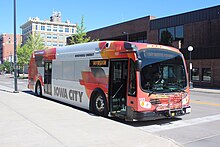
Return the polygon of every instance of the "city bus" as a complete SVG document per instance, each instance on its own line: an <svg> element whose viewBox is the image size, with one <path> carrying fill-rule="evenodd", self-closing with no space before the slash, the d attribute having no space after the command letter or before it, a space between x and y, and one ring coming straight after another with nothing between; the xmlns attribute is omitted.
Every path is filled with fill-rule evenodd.
<svg viewBox="0 0 220 147"><path fill-rule="evenodd" d="M28 87L39 96L43 96L75 106L92 111L94 114L106 117L118 117L130 121L139 121L152 120L164 118L170 118L185 115L191 112L189 89L189 83L186 65L183 54L176 48L161 45L121 41L98 41L92 42L60 47L36 51L31 56L28 72Z"/></svg>

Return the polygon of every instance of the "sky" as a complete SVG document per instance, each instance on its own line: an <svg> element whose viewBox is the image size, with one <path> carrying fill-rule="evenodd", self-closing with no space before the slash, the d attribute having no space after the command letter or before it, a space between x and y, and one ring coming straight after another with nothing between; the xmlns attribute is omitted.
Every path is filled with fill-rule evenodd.
<svg viewBox="0 0 220 147"><path fill-rule="evenodd" d="M53 12L53 11L57 11L61 12L62 17L62 21L70 20L71 23L80 23L83 15L84 17L84 24L86 28L86 31L90 31L123 22L151 15L160 18L168 16L196 10L214 6L220 5L220 0L36 0L16 0L16 9L17 7L16 15L17 13L16 26L17 34L21 34L20 26L26 22L31 17L38 17L42 20L49 19ZM1 0L0 7L0 34L5 33L13 34L14 15L14 11L13 4L14 0Z"/></svg>

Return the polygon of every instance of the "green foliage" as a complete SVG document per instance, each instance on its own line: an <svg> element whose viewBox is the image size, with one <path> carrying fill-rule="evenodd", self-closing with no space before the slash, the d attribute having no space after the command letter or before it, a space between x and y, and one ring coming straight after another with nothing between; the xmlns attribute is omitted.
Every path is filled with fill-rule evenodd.
<svg viewBox="0 0 220 147"><path fill-rule="evenodd" d="M17 52L18 61L18 65L22 66L29 63L29 60L31 56L33 50L32 50L25 44L24 46L20 47L18 47Z"/></svg>
<svg viewBox="0 0 220 147"><path fill-rule="evenodd" d="M43 38L39 35L41 34L38 34L34 33L29 36L27 41L26 44L21 47L18 47L17 50L18 64L23 70L23 74L24 72L24 66L28 64L32 53L33 51L46 49L46 47L43 43Z"/></svg>
<svg viewBox="0 0 220 147"><path fill-rule="evenodd" d="M33 33L35 34L32 34L29 36L27 41L25 45L30 49L33 51L37 50L41 50L46 49L46 47L43 43L44 40L43 39L40 35L40 34Z"/></svg>
<svg viewBox="0 0 220 147"><path fill-rule="evenodd" d="M12 63L11 63L8 61L4 61L4 63L0 65L0 70L3 71L9 72L13 70L13 68Z"/></svg>
<svg viewBox="0 0 220 147"><path fill-rule="evenodd" d="M0 72L4 70L5 69L4 64L0 64Z"/></svg>
<svg viewBox="0 0 220 147"><path fill-rule="evenodd" d="M76 29L76 34L74 34L72 35L70 40L70 44L74 44L85 43L90 41L90 37L87 37L87 35L85 31L86 29L84 26L84 18L82 15L81 25L78 25L76 26L77 30Z"/></svg>
<svg viewBox="0 0 220 147"><path fill-rule="evenodd" d="M28 64L29 62L29 60L33 51L33 50L28 47L26 43L24 46L20 47L18 47L17 52L18 62L17 62L20 67L22 67L23 71L24 74L24 66Z"/></svg>

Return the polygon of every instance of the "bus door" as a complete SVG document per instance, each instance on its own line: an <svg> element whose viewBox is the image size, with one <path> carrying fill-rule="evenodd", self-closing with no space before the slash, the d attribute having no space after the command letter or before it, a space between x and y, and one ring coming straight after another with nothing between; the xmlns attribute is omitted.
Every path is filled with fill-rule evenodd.
<svg viewBox="0 0 220 147"><path fill-rule="evenodd" d="M127 87L128 69L128 60L126 59L115 59L110 61L110 67L109 88L109 107L110 113L121 112L126 112L126 105Z"/></svg>
<svg viewBox="0 0 220 147"><path fill-rule="evenodd" d="M52 73L52 62L50 61L45 61L44 66L44 93L47 94L52 95L52 85L51 83L52 79L51 81L52 75L51 77Z"/></svg>

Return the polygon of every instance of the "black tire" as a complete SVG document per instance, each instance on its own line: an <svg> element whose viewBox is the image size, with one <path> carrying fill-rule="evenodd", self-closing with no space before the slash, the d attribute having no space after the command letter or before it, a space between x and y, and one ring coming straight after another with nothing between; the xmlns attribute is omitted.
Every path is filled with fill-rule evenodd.
<svg viewBox="0 0 220 147"><path fill-rule="evenodd" d="M36 85L35 92L37 96L42 97L42 88L40 82L38 81Z"/></svg>
<svg viewBox="0 0 220 147"><path fill-rule="evenodd" d="M97 92L94 97L92 101L93 112L97 115L107 117L108 115L108 108L106 98L104 94L105 93L99 92Z"/></svg>

